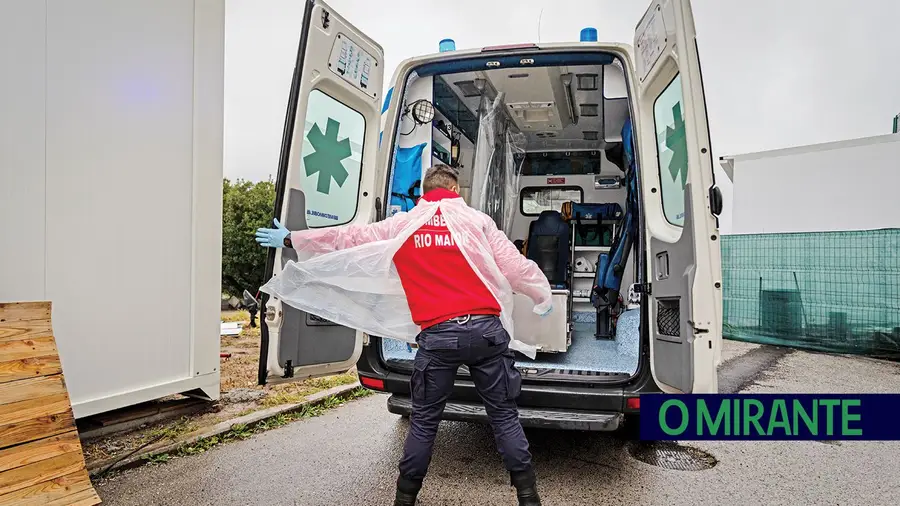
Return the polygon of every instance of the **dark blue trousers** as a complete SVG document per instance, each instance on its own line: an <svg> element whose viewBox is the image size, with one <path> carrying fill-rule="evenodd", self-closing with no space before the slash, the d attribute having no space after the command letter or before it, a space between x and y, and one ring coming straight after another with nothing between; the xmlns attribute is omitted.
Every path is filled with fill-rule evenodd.
<svg viewBox="0 0 900 506"><path fill-rule="evenodd" d="M491 423L498 448L507 469L512 472L525 471L531 469L531 456L528 443L518 418L518 412L515 400L521 389L521 376L514 366L514 354L508 347L510 338L498 317L474 317L468 320L445 322L426 329L417 337L418 348L411 380L412 412L410 419L410 427L399 468L401 477L418 481L425 477L431 458L439 423L446 403L452 391L458 368L464 364L468 366L474 384L482 400Z"/></svg>

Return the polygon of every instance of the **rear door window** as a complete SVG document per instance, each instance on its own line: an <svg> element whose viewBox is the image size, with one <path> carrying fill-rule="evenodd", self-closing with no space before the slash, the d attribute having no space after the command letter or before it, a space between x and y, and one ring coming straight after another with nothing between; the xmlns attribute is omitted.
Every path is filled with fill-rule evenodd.
<svg viewBox="0 0 900 506"><path fill-rule="evenodd" d="M663 208L666 219L673 225L683 226L685 217L684 198L688 167L688 158L682 96L681 78L678 74L654 102L654 119L658 152L659 170Z"/></svg>
<svg viewBox="0 0 900 506"><path fill-rule="evenodd" d="M527 187L522 190L520 195L521 207L521 214L528 216L534 216L539 215L542 211L553 210L560 211L563 203L571 201L580 204L583 200L583 190L579 187L560 187L556 188L544 187Z"/></svg>
<svg viewBox="0 0 900 506"><path fill-rule="evenodd" d="M308 225L312 228L342 225L351 221L356 215L358 206L362 156L366 127L364 115L317 89L309 94L307 113L304 125L302 167L303 186L306 199Z"/></svg>

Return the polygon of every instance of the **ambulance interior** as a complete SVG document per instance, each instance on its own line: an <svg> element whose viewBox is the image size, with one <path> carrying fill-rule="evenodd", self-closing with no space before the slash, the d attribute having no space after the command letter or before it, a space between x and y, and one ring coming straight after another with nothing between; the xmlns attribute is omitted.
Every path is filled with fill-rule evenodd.
<svg viewBox="0 0 900 506"><path fill-rule="evenodd" d="M622 140L630 141L629 105L624 71L618 60L610 56L604 63L504 68L423 75L414 73L407 79L395 144L395 158L391 173L389 214L410 209L415 203L425 169L442 162L459 169L461 193L468 204L488 214L527 257L537 262L554 289L554 312L544 320L536 316L529 300L517 294L514 316L516 338L539 348L535 361L518 354L517 367L535 376L578 375L584 380L631 378L638 370L640 353L639 308L629 302L629 287L635 282L638 211L633 155ZM383 339L382 356L390 367L408 368L416 350L402 341Z"/></svg>

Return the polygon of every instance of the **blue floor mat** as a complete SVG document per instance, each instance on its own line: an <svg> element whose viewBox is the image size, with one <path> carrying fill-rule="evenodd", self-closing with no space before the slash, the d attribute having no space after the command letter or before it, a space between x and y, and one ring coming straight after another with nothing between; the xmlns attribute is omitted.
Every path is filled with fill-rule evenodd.
<svg viewBox="0 0 900 506"><path fill-rule="evenodd" d="M517 367L523 367L634 374L637 370L639 344L638 309L621 314L615 340L599 340L594 338L595 324L577 322L573 324L572 344L566 353L539 353L534 361L518 354ZM405 342L384 338L381 343L384 360L412 360L415 355L416 349L409 350Z"/></svg>

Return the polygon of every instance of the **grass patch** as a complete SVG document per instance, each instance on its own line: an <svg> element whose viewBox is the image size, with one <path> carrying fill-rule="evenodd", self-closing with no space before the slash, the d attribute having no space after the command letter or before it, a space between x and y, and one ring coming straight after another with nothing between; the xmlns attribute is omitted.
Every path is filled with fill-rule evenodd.
<svg viewBox="0 0 900 506"><path fill-rule="evenodd" d="M250 414L259 410L261 408L248 408L241 411L237 414L237 417L242 417Z"/></svg>
<svg viewBox="0 0 900 506"><path fill-rule="evenodd" d="M139 440L139 444L143 444L149 441L154 440L168 439L173 440L183 435L196 430L195 426L188 417L183 417L173 424L155 428L149 431Z"/></svg>
<svg viewBox="0 0 900 506"><path fill-rule="evenodd" d="M310 389L300 389L295 391L288 391L278 392L269 396L262 400L261 404L262 408L269 408L286 404L296 404L302 402L312 390Z"/></svg>
<svg viewBox="0 0 900 506"><path fill-rule="evenodd" d="M221 311L221 321L230 323L237 322L249 322L250 318L249 312L245 310L239 310L235 311Z"/></svg>
<svg viewBox="0 0 900 506"><path fill-rule="evenodd" d="M357 381L357 376L355 372L347 372L342 374L338 375L315 378L312 378L305 381L304 384L316 389L327 389L349 384L351 384Z"/></svg>
<svg viewBox="0 0 900 506"><path fill-rule="evenodd" d="M201 454L218 445L234 441L247 439L253 435L283 426L298 420L320 416L329 410L340 406L350 401L371 395L373 391L359 387L341 396L331 396L314 405L308 404L295 411L274 416L251 425L237 424L233 425L229 431L216 436L209 437L188 445L183 446L172 452L152 455L147 458L150 463L163 464L175 457L182 457Z"/></svg>
<svg viewBox="0 0 900 506"><path fill-rule="evenodd" d="M271 394L260 403L265 408L273 407L285 404L294 404L302 402L306 397L314 393L336 387L351 384L357 381L356 373L348 372L339 375L316 378L311 378L299 383L293 384L276 385L272 390Z"/></svg>

